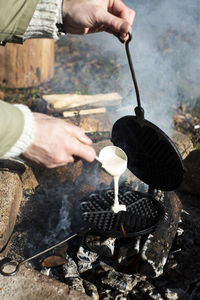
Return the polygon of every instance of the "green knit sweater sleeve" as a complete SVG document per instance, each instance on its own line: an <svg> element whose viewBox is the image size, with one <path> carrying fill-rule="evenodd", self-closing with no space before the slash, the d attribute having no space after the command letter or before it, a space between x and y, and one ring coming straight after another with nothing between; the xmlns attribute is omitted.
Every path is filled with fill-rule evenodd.
<svg viewBox="0 0 200 300"><path fill-rule="evenodd" d="M23 131L24 125L24 118L22 112L16 107L12 105L0 100L0 157L2 157L5 153L9 151L19 138L21 135Z"/></svg>
<svg viewBox="0 0 200 300"><path fill-rule="evenodd" d="M23 43L23 36L28 26L36 8L37 4L40 0L7 0L5 1L0 1L0 41L6 42L10 42Z"/></svg>

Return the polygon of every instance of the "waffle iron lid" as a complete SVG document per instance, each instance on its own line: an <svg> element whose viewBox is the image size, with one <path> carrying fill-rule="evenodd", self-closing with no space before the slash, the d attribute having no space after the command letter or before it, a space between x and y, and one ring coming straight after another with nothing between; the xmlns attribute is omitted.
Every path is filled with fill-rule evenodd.
<svg viewBox="0 0 200 300"><path fill-rule="evenodd" d="M181 183L185 172L181 156L174 143L162 130L152 123L144 119L137 120L139 119L134 116L125 116L116 122L113 127L111 140L115 146L117 146L124 150L128 158L128 169L142 181L147 184L150 188L165 191L171 191L177 189Z"/></svg>

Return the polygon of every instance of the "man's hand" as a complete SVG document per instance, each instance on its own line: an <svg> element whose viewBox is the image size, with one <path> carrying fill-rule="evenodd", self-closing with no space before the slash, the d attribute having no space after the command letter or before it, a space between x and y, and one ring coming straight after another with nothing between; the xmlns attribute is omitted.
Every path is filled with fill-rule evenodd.
<svg viewBox="0 0 200 300"><path fill-rule="evenodd" d="M85 34L97 32L104 31L115 34L119 32L122 37L126 37L127 33L131 31L131 27L133 23L135 15L134 11L126 6L121 0L64 0L63 5L63 12L64 28L66 33L77 34Z"/></svg>
<svg viewBox="0 0 200 300"><path fill-rule="evenodd" d="M49 168L52 168L64 165L68 163L74 162L74 157L79 157L88 161L88 162L92 162L95 158L96 154L92 146L92 141L87 137L82 129L78 127L71 124L67 123L63 120L38 113L33 113L35 120L35 133L33 142L23 154L23 158L43 165Z"/></svg>

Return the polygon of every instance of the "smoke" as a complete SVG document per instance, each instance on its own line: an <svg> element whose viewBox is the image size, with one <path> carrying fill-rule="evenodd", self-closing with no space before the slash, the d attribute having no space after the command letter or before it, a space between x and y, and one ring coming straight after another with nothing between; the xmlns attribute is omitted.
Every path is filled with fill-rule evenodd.
<svg viewBox="0 0 200 300"><path fill-rule="evenodd" d="M125 3L136 11L136 16L132 31L133 38L130 44L130 50L139 87L142 105L145 111L145 118L154 123L170 135L173 125L173 107L178 105L180 100L198 98L200 94L200 87L199 83L200 73L200 41L199 37L200 27L200 0L140 0L130 1L124 0ZM136 99L130 72L128 65L124 47L116 38L105 33L88 36L88 42L95 43L101 47L106 51L112 52L118 59L121 65L119 72L120 93L124 100L124 105L133 104L133 111L129 113L134 115L134 108L136 105ZM93 93L95 90L95 81L89 84ZM115 114L115 118L120 117ZM122 111L120 116L124 114Z"/></svg>
<svg viewBox="0 0 200 300"><path fill-rule="evenodd" d="M67 194L63 194L62 196L62 200L61 205L59 212L58 221L57 225L53 229L48 232L47 233L43 240L47 245L51 243L53 239L54 240L62 240L62 238L66 238L66 236L68 236L71 231L71 217L69 211L69 203ZM51 223L51 218L50 216L49 222Z"/></svg>
<svg viewBox="0 0 200 300"><path fill-rule="evenodd" d="M193 86L198 83L200 74L200 44L199 40L200 24L200 4L199 0L185 0L181 1L175 0L171 1L167 0L151 0L147 1L125 1L126 4L136 10L136 17L133 29L133 34L135 42L132 46L132 51L134 58L138 81L140 89L141 97L147 118L159 126L169 134L173 125L172 116L172 108L173 104L178 104L181 98L192 98L200 96L200 88L194 91Z"/></svg>

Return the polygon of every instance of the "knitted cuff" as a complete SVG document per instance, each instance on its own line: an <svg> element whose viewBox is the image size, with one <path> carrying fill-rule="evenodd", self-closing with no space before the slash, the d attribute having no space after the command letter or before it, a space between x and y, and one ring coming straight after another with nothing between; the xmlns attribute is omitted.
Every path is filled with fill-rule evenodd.
<svg viewBox="0 0 200 300"><path fill-rule="evenodd" d="M18 140L12 147L2 158L7 159L13 157L19 156L21 154L26 151L26 150L31 144L33 140L34 136L35 127L34 122L34 117L31 111L27 106L20 104L16 104L13 106L15 106L23 113L24 119L24 128L22 133L19 139Z"/></svg>
<svg viewBox="0 0 200 300"><path fill-rule="evenodd" d="M58 39L59 33L58 34L58 29L56 25L56 23L60 23L61 17L62 19L62 0L40 0L37 6L30 23L24 35L24 40L34 38L47 38Z"/></svg>
<svg viewBox="0 0 200 300"><path fill-rule="evenodd" d="M58 16L57 23L59 24L63 24L63 1L65 0L59 0L58 3L59 1L58 6Z"/></svg>

